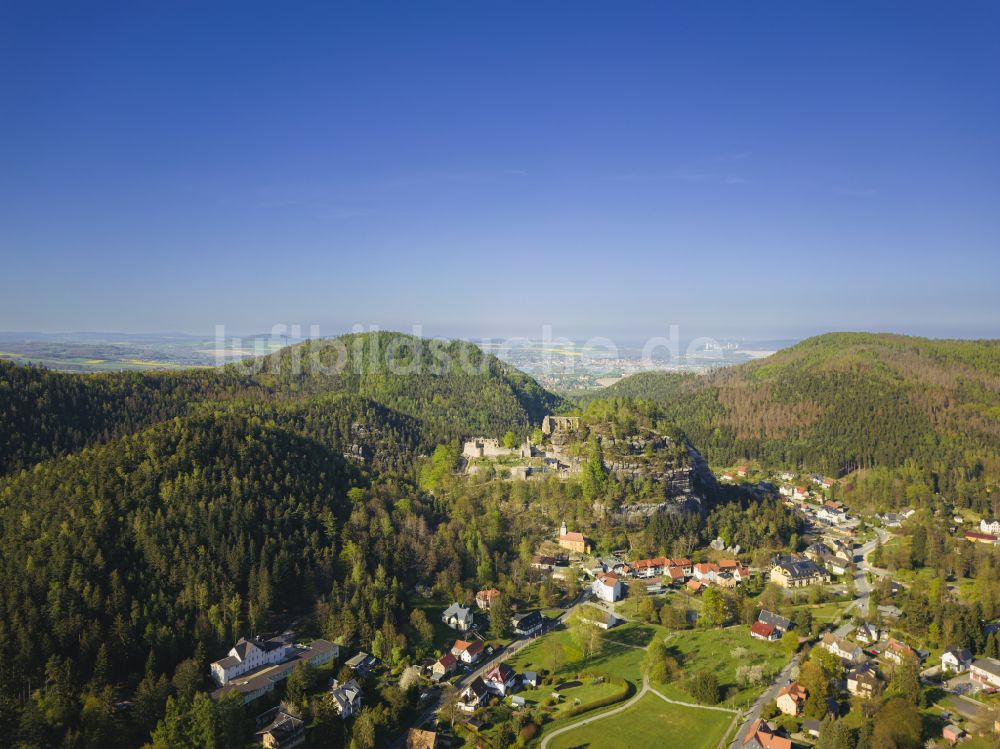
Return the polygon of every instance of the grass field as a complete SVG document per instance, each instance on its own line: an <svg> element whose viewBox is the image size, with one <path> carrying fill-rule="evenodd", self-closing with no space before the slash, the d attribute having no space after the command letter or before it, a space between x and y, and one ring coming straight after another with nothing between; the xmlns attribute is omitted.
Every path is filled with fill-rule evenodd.
<svg viewBox="0 0 1000 749"><path fill-rule="evenodd" d="M557 737L550 742L551 749L599 749L660 749L664 747L674 747L688 749L715 749L732 720L732 714L668 704L653 694L647 694L633 706L618 714L568 732Z"/></svg>
<svg viewBox="0 0 1000 749"><path fill-rule="evenodd" d="M644 649L656 632L666 632L663 628L650 625L629 623L610 630L605 636L605 642L597 652L588 657L584 656L569 630L561 630L551 633L531 644L511 659L510 664L516 671L533 670L545 670L561 676L571 676L586 670L607 672L621 677L639 686L642 679L642 665L645 654ZM635 646L629 647L616 643Z"/></svg>
<svg viewBox="0 0 1000 749"><path fill-rule="evenodd" d="M733 693L722 703L727 706L739 706L753 700L763 688L759 686L744 688L736 682L736 669L741 665L762 665L767 676L777 672L788 660L780 642L765 642L751 638L747 626L741 625L725 629L692 630L679 632L668 641L668 648L678 657L682 670L689 674L701 671L709 671L716 674L725 696L727 690ZM675 683L656 685L665 695L674 699L691 701L691 697ZM747 650L745 656L737 657L732 654L737 647Z"/></svg>

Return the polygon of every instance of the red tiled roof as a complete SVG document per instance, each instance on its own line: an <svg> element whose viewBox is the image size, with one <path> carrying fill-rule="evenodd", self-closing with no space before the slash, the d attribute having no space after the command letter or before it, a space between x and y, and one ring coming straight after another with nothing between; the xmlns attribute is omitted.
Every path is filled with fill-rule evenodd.
<svg viewBox="0 0 1000 749"><path fill-rule="evenodd" d="M771 625L763 623L765 622L756 621L751 625L750 630L751 634L766 638L772 637L776 629Z"/></svg>
<svg viewBox="0 0 1000 749"><path fill-rule="evenodd" d="M571 541L576 542L581 542L585 540L583 533L579 532L569 532L559 536L559 540Z"/></svg>

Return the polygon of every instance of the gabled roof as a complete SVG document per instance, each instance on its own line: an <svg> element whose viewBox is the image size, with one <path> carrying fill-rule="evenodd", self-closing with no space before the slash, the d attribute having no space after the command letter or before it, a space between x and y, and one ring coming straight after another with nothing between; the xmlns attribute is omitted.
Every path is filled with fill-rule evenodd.
<svg viewBox="0 0 1000 749"><path fill-rule="evenodd" d="M483 677L484 681L490 681L496 683L507 683L514 678L516 674L512 668L505 663L501 662L485 673Z"/></svg>
<svg viewBox="0 0 1000 749"><path fill-rule="evenodd" d="M971 660L972 655L968 648L960 648L950 647L944 651L943 655L951 654L955 659L961 662L966 662Z"/></svg>
<svg viewBox="0 0 1000 749"><path fill-rule="evenodd" d="M793 682L780 689L777 696L780 697L786 695L790 697L796 702L804 702L807 697L807 693L805 688L797 682Z"/></svg>
<svg viewBox="0 0 1000 749"><path fill-rule="evenodd" d="M481 677L476 677L463 692L461 696L470 695L475 697L478 702L484 699L489 695L489 691Z"/></svg>
<svg viewBox="0 0 1000 749"><path fill-rule="evenodd" d="M771 638L777 629L773 626L760 621L755 621L750 627L750 632L755 635L766 638Z"/></svg>
<svg viewBox="0 0 1000 749"><path fill-rule="evenodd" d="M457 662L456 656L449 652L444 654L438 659L437 663L441 664L444 668L450 668L454 666Z"/></svg>
<svg viewBox="0 0 1000 749"><path fill-rule="evenodd" d="M792 622L785 617L768 610L761 610L758 616L758 621L768 624L782 631L786 631L792 628Z"/></svg>
<svg viewBox="0 0 1000 749"><path fill-rule="evenodd" d="M776 735L774 731L766 721L760 720L756 720L751 726L749 731L743 741L743 746L749 749L792 749L792 745L791 740L785 737Z"/></svg>
<svg viewBox="0 0 1000 749"><path fill-rule="evenodd" d="M585 541L584 533L578 532L568 532L559 536L559 540L562 541L581 542Z"/></svg>

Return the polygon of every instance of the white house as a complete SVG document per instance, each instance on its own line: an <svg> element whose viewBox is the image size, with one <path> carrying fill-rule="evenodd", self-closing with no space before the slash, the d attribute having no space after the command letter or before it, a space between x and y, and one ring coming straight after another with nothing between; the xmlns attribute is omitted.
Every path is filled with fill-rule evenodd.
<svg viewBox="0 0 1000 749"><path fill-rule="evenodd" d="M211 664L211 676L219 686L224 686L233 679L263 666L282 663L286 658L291 645L283 638L273 638L266 640L241 638L225 658L219 659Z"/></svg>
<svg viewBox="0 0 1000 749"><path fill-rule="evenodd" d="M971 678L974 682L996 688L1000 688L1000 660L988 657L979 659L971 664Z"/></svg>
<svg viewBox="0 0 1000 749"><path fill-rule="evenodd" d="M607 574L599 575L592 585L592 591L595 596L601 600L608 602L614 602L621 599L623 594L623 586L621 581L615 574Z"/></svg>
<svg viewBox="0 0 1000 749"><path fill-rule="evenodd" d="M361 709L362 695L362 689L356 680L352 679L341 685L335 678L332 685L330 692L335 708L339 716L345 720L355 714Z"/></svg>
<svg viewBox="0 0 1000 749"><path fill-rule="evenodd" d="M982 533L994 535L1000 535L1000 520L990 520L982 519L980 522L980 529Z"/></svg>
<svg viewBox="0 0 1000 749"><path fill-rule="evenodd" d="M473 615L470 609L456 602L452 604L442 613L442 621L450 627L459 631L466 631L472 628L473 624Z"/></svg>
<svg viewBox="0 0 1000 749"><path fill-rule="evenodd" d="M822 639L822 647L836 656L854 663L859 663L865 659L861 648L856 644L827 632Z"/></svg>
<svg viewBox="0 0 1000 749"><path fill-rule="evenodd" d="M972 655L968 649L949 648L941 655L941 670L947 672L958 672L968 670L972 664Z"/></svg>
<svg viewBox="0 0 1000 749"><path fill-rule="evenodd" d="M484 649L483 641L478 640L468 641L460 640L456 640L450 652L454 656L463 663L470 665L478 661L482 654Z"/></svg>
<svg viewBox="0 0 1000 749"><path fill-rule="evenodd" d="M457 703L457 707L464 712L472 713L489 699L490 692L482 678L477 677L461 694Z"/></svg>
<svg viewBox="0 0 1000 749"><path fill-rule="evenodd" d="M514 688L517 682L516 674L512 668L505 663L501 663L488 670L482 677L483 682L490 691L502 697L506 695L508 691Z"/></svg>

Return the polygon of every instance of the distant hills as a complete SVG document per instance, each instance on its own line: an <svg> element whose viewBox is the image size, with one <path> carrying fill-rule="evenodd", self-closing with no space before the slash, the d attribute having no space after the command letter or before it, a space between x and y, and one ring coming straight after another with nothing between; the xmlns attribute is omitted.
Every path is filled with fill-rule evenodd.
<svg viewBox="0 0 1000 749"><path fill-rule="evenodd" d="M46 459L129 434L164 420L208 410L224 410L276 419L300 428L305 435L345 438L351 427L341 416L351 415L356 437L368 432L356 417L363 412L407 429L402 451L429 450L437 443L476 434L502 434L509 429L522 436L546 414L560 407L562 400L542 388L534 380L469 343L428 341L396 333L376 332L297 344L268 356L215 369L205 368L171 372L62 373L0 361L0 476ZM343 425L334 436L331 424Z"/></svg>
<svg viewBox="0 0 1000 749"><path fill-rule="evenodd" d="M701 375L650 372L633 375L597 393L594 397L637 397L662 404L671 418L716 466L748 460L770 466L801 467L839 477L856 469L902 469L908 465L921 474L928 490L963 494L988 491L1000 477L1000 340L935 340L887 334L834 333L813 337L769 357Z"/></svg>

